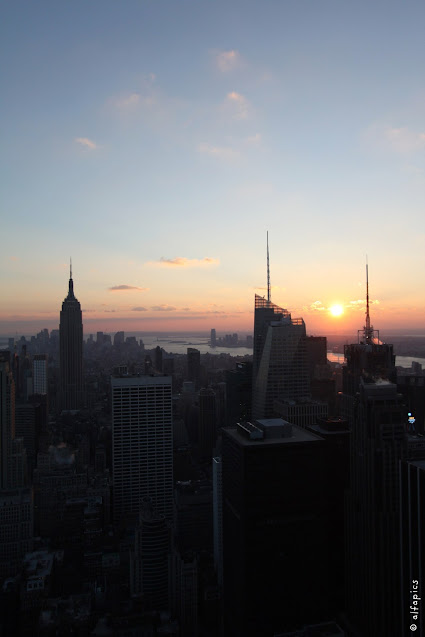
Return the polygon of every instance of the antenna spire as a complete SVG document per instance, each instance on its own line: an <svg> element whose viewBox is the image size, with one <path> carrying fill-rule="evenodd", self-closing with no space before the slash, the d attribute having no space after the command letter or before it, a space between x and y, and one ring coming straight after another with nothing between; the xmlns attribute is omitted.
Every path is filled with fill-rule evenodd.
<svg viewBox="0 0 425 637"><path fill-rule="evenodd" d="M267 233L267 299L270 304L271 299L270 282L270 276L269 257L269 253L268 234L268 230Z"/></svg>
<svg viewBox="0 0 425 637"><path fill-rule="evenodd" d="M366 321L364 330L365 334L365 340L368 344L373 341L373 327L371 326L370 319L369 296L368 268L368 259L366 254Z"/></svg>
<svg viewBox="0 0 425 637"><path fill-rule="evenodd" d="M70 257L70 279L72 279L72 257Z"/></svg>

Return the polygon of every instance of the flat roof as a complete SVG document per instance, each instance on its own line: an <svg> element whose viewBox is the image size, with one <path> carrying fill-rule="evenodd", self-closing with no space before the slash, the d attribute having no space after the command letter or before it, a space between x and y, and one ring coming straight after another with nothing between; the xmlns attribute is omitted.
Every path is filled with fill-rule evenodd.
<svg viewBox="0 0 425 637"><path fill-rule="evenodd" d="M229 427L223 428L223 432L228 435L241 445L244 446L257 446L261 447L270 446L299 444L305 442L323 442L323 438L296 425L292 425L292 435L287 437L258 439L250 440L239 433L237 427ZM282 427L282 420L280 419L270 419L271 421L278 420ZM262 423L266 421L258 421Z"/></svg>

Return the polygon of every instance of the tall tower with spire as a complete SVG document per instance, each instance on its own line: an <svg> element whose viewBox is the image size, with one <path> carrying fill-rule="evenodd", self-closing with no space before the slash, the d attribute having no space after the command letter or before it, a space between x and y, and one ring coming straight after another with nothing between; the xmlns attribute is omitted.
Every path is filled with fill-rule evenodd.
<svg viewBox="0 0 425 637"><path fill-rule="evenodd" d="M255 294L253 372L253 391L252 414L254 419L263 418L271 418L274 414L274 403L275 399L292 400L310 400L310 385L307 358L306 333L305 323L302 318L292 318L288 310L280 307L271 302L271 294L268 237L267 232L267 299Z"/></svg>
<svg viewBox="0 0 425 637"><path fill-rule="evenodd" d="M83 404L83 330L81 306L74 294L73 280L72 275L72 261L70 261L70 273L68 295L64 300L60 314L59 340L60 354L60 400L61 408L67 410L72 410L81 408Z"/></svg>
<svg viewBox="0 0 425 637"><path fill-rule="evenodd" d="M344 354L346 361L346 365L343 369L343 394L353 396L355 396L359 390L361 378L384 378L395 382L395 358L392 345L383 343L380 339L379 330L375 330L370 318L368 265L366 262L366 303L365 324L362 329L358 330L358 342L353 344L344 345Z"/></svg>

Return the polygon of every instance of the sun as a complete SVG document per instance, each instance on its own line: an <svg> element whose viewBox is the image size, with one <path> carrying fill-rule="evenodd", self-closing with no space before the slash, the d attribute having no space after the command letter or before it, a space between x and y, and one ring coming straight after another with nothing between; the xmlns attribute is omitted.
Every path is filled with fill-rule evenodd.
<svg viewBox="0 0 425 637"><path fill-rule="evenodd" d="M342 315L344 311L344 310L343 306L339 304L334 304L336 305L332 305L329 309L330 314L334 317L338 317Z"/></svg>

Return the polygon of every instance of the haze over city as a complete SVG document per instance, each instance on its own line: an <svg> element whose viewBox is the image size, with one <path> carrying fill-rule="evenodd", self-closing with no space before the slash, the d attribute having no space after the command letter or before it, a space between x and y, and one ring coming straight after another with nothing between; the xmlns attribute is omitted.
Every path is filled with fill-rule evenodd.
<svg viewBox="0 0 425 637"><path fill-rule="evenodd" d="M305 319L309 333L352 332L363 325L365 306L365 262L368 254L372 321L379 329L420 329L425 322L424 214L425 95L422 82L425 56L423 2L296 2L235 0L230 2L112 2L34 3L17 1L3 5L1 26L3 106L2 157L3 180L0 333L34 333L43 327L57 328L60 302L66 297L70 255L76 292L82 306L85 332L127 330L252 331L254 293L266 295L266 230L269 234L272 301Z"/></svg>

